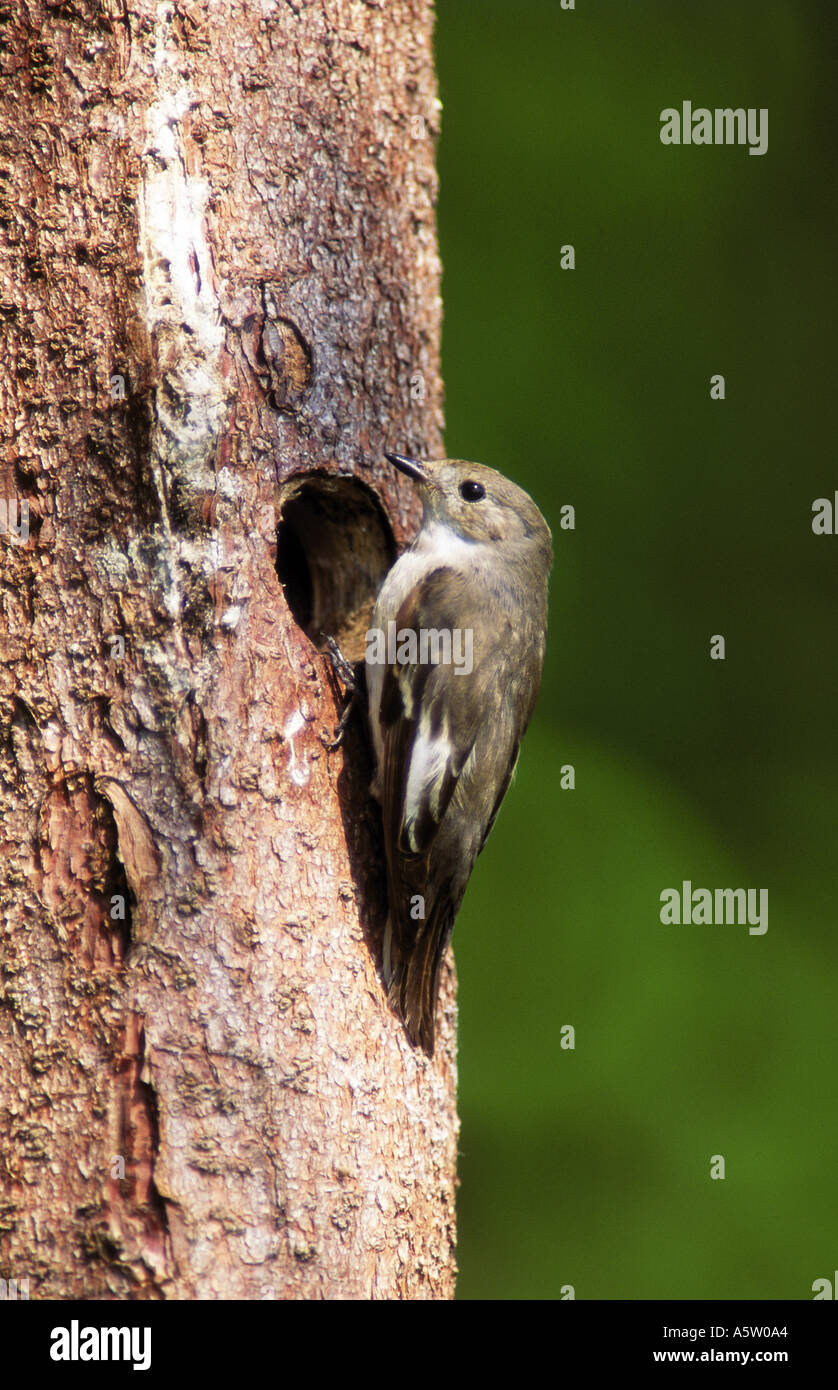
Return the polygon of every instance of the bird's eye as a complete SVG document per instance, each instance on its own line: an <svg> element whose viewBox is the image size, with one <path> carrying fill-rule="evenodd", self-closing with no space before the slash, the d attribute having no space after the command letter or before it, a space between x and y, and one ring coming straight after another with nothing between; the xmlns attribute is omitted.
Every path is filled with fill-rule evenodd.
<svg viewBox="0 0 838 1390"><path fill-rule="evenodd" d="M475 502L482 499L485 495L485 488L479 483L472 480L467 480L460 484L459 489L460 496L466 501L471 502Z"/></svg>

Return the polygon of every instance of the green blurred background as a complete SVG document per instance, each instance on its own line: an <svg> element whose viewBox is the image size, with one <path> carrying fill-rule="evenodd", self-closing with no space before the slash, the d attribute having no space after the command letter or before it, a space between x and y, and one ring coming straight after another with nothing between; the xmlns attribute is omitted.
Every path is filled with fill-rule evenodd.
<svg viewBox="0 0 838 1390"><path fill-rule="evenodd" d="M518 776L475 873L454 935L460 982L461 1152L459 1297L556 1298L571 1284L578 1298L812 1298L812 1282L838 1269L838 1161L835 885L836 733L836 537L812 535L812 502L838 489L833 437L836 214L836 17L827 3L578 2L569 12L556 0L437 0L437 56L443 108L439 221L444 273L447 453L495 465L531 491L554 527L555 548L548 660L539 708L523 749ZM696 105L769 108L769 152L756 158L743 147L663 147L659 112L688 98ZM661 926L659 894L689 878L695 886L768 888L768 933L752 937L744 926ZM711 374L725 374L726 400L710 401ZM576 530L558 529L562 504L576 506ZM710 661L710 637L726 636L726 661ZM575 766L576 790L559 790L561 765ZM560 270L559 247L575 246L576 270ZM709 1178L713 1154L725 1156L725 1181ZM575 1051L559 1047L563 1024L576 1028Z"/></svg>

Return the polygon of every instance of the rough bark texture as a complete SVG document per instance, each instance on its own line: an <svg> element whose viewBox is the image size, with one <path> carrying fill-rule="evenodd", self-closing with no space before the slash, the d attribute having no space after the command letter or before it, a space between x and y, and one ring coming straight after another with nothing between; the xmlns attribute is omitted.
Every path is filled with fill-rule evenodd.
<svg viewBox="0 0 838 1390"><path fill-rule="evenodd" d="M355 655L366 602L392 542L372 497L377 492L399 545L417 521L409 486L380 462L382 447L441 455L440 306L434 219L436 104L427 0L221 0L191 4L81 0L6 0L0 6L0 324L3 328L0 499L29 504L29 539L0 533L0 847L4 863L0 1041L0 1277L29 1279L30 1297L449 1297L452 1291L456 1136L453 971L446 972L435 1060L412 1049L386 1004L377 964L384 891L378 818L368 796L369 754L359 718L338 752L323 746L339 714L339 696L318 646L319 625L335 628ZM301 502L291 476L359 479ZM286 542L277 575L277 527L285 500L296 519Z"/></svg>

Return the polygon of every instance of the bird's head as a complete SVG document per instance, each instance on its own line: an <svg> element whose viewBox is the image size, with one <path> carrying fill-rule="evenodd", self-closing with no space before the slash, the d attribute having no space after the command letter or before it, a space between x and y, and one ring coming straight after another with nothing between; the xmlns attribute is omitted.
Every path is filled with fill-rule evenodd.
<svg viewBox="0 0 838 1390"><path fill-rule="evenodd" d="M423 527L441 526L450 530L461 540L479 543L530 543L549 560L551 552L551 534L540 511L526 492L497 471L481 464L453 459L422 461L394 453L387 453L386 457L394 466L417 483L424 507Z"/></svg>

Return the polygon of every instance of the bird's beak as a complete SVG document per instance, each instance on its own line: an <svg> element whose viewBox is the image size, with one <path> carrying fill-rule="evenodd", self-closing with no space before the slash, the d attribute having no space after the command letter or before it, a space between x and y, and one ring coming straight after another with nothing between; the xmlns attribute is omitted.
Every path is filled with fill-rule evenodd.
<svg viewBox="0 0 838 1390"><path fill-rule="evenodd" d="M430 476L425 465L421 461L399 454L385 452L385 456L391 464L404 474L419 482L427 484L431 481Z"/></svg>

